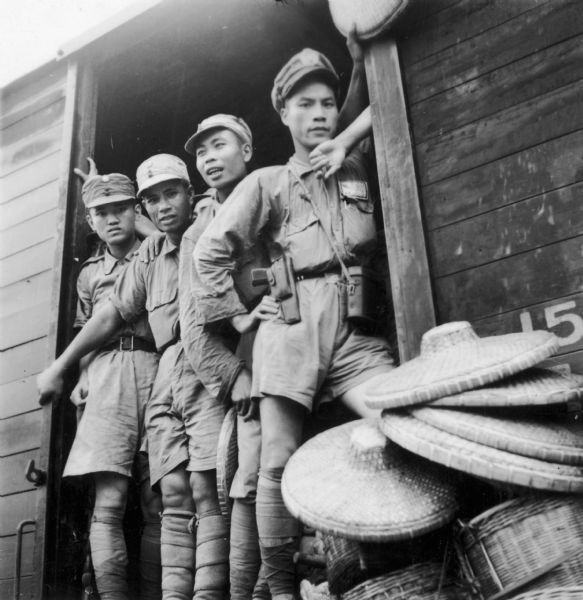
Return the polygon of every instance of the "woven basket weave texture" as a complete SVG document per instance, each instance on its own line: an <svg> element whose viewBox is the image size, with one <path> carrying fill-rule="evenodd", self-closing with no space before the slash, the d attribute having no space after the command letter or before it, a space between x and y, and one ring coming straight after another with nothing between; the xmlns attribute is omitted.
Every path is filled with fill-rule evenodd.
<svg viewBox="0 0 583 600"><path fill-rule="evenodd" d="M583 422L571 421L567 416L517 420L513 418L500 418L459 410L440 408L416 408L409 411L414 417L432 426L471 441L509 452L546 461L574 465L583 465Z"/></svg>
<svg viewBox="0 0 583 600"><path fill-rule="evenodd" d="M583 600L583 587L570 587L568 588L557 588L528 592L517 596L513 596L510 600Z"/></svg>
<svg viewBox="0 0 583 600"><path fill-rule="evenodd" d="M384 411L380 426L387 437L408 450L437 463L489 480L512 484L541 490L565 492L583 492L583 467L564 465L522 456L493 448L464 439L427 424L404 412Z"/></svg>
<svg viewBox="0 0 583 600"><path fill-rule="evenodd" d="M557 336L547 331L537 331L479 338L468 322L452 322L434 328L425 333L422 339L420 355L382 376L375 378L375 382L365 389L365 403L372 408L395 408L422 403L496 382L524 370L553 355L559 348Z"/></svg>
<svg viewBox="0 0 583 600"><path fill-rule="evenodd" d="M427 461L420 461L394 444L390 444L379 430L377 422L370 420L357 420L321 433L302 445L288 461L282 478L282 494L288 510L302 522L325 533L362 541L393 541L409 539L437 529L451 521L457 510L457 503L453 486L447 482L443 471Z"/></svg>
<svg viewBox="0 0 583 600"><path fill-rule="evenodd" d="M529 577L539 569L544 570L554 562L563 560L560 564L520 589L520 593L532 590L583 585L583 498L579 496L540 495L517 498L492 508L459 529L458 536L459 546L462 550L461 560L467 564L486 599Z"/></svg>
<svg viewBox="0 0 583 600"><path fill-rule="evenodd" d="M438 563L425 563L415 565L381 576L368 580L356 586L341 597L344 600L469 600L470 596L464 588L454 585L448 577L443 577L442 565Z"/></svg>
<svg viewBox="0 0 583 600"><path fill-rule="evenodd" d="M459 407L496 407L545 405L554 404L564 404L580 400L583 395L583 378L579 375L565 375L552 370L534 367L484 387L446 396L430 402L427 406L438 407L444 406Z"/></svg>

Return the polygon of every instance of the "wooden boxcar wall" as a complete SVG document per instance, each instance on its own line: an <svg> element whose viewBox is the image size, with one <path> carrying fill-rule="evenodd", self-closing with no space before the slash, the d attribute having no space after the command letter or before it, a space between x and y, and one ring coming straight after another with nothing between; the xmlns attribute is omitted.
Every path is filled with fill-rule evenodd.
<svg viewBox="0 0 583 600"><path fill-rule="evenodd" d="M9 86L2 91L0 199L0 598L11 598L13 594L17 524L24 519L37 519L37 504L39 492L24 476L25 466L30 459L37 459L42 436L42 412L37 402L35 376L45 367L49 351L50 306L53 283L53 269L57 247L57 213L63 145L67 73L66 64L55 70L43 71ZM30 597L33 593L33 562L34 528L27 527L23 537L21 597Z"/></svg>
<svg viewBox="0 0 583 600"><path fill-rule="evenodd" d="M561 360L583 373L583 11L578 0L435 0L440 9L429 18L418 20L411 33L399 41L400 57L408 102L438 322L469 319L480 334L547 328L561 337Z"/></svg>

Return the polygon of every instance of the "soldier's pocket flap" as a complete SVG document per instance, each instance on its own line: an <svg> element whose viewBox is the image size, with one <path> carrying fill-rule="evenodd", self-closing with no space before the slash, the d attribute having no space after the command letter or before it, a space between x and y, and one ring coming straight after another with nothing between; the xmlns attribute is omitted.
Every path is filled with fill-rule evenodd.
<svg viewBox="0 0 583 600"><path fill-rule="evenodd" d="M149 295L146 301L146 308L149 312L154 310L159 307L169 304L176 300L177 295L178 291L176 285L171 287L158 290L157 293Z"/></svg>

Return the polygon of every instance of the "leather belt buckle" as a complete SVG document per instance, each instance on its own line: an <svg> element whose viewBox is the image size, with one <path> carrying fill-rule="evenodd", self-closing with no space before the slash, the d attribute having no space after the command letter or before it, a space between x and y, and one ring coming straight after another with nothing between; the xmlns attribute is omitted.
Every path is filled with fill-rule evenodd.
<svg viewBox="0 0 583 600"><path fill-rule="evenodd" d="M119 340L119 350L122 351L133 351L134 349L134 336L121 336Z"/></svg>

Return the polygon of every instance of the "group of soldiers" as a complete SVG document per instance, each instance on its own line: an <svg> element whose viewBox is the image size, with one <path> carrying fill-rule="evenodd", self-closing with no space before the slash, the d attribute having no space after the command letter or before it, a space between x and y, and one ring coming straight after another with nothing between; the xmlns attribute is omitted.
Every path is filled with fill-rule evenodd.
<svg viewBox="0 0 583 600"><path fill-rule="evenodd" d="M99 175L93 168L86 176L82 191L89 225L104 243L106 251L85 261L78 278L78 334L68 347L37 379L42 403L61 396L67 370L79 363L80 377L72 397L83 408L64 476L92 475L96 489L89 539L96 584L101 600L126 600L129 596L123 523L130 476L139 481L144 525L140 549L140 599L296 598L294 555L301 529L282 501L281 478L286 462L302 441L306 418L339 401L360 417L375 414L364 405L362 387L394 367L387 339L370 333L362 325L375 317L366 313L368 270L377 253L377 224L359 141L370 132L370 115L367 109L339 134L338 75L327 57L307 48L290 59L277 75L271 94L272 103L292 137L295 152L287 164L247 172L253 151L252 132L243 119L222 113L205 118L184 145L209 189L195 197L185 163L175 155L157 153L140 164L136 173L137 192L130 178L118 173ZM217 444L227 405L237 408L238 469L229 493L234 500L229 530L221 513L216 484ZM362 56L352 40L353 75L342 115L346 124L362 111L360 89L364 83ZM149 234L140 245L138 233ZM150 220L140 215L142 205Z"/></svg>

